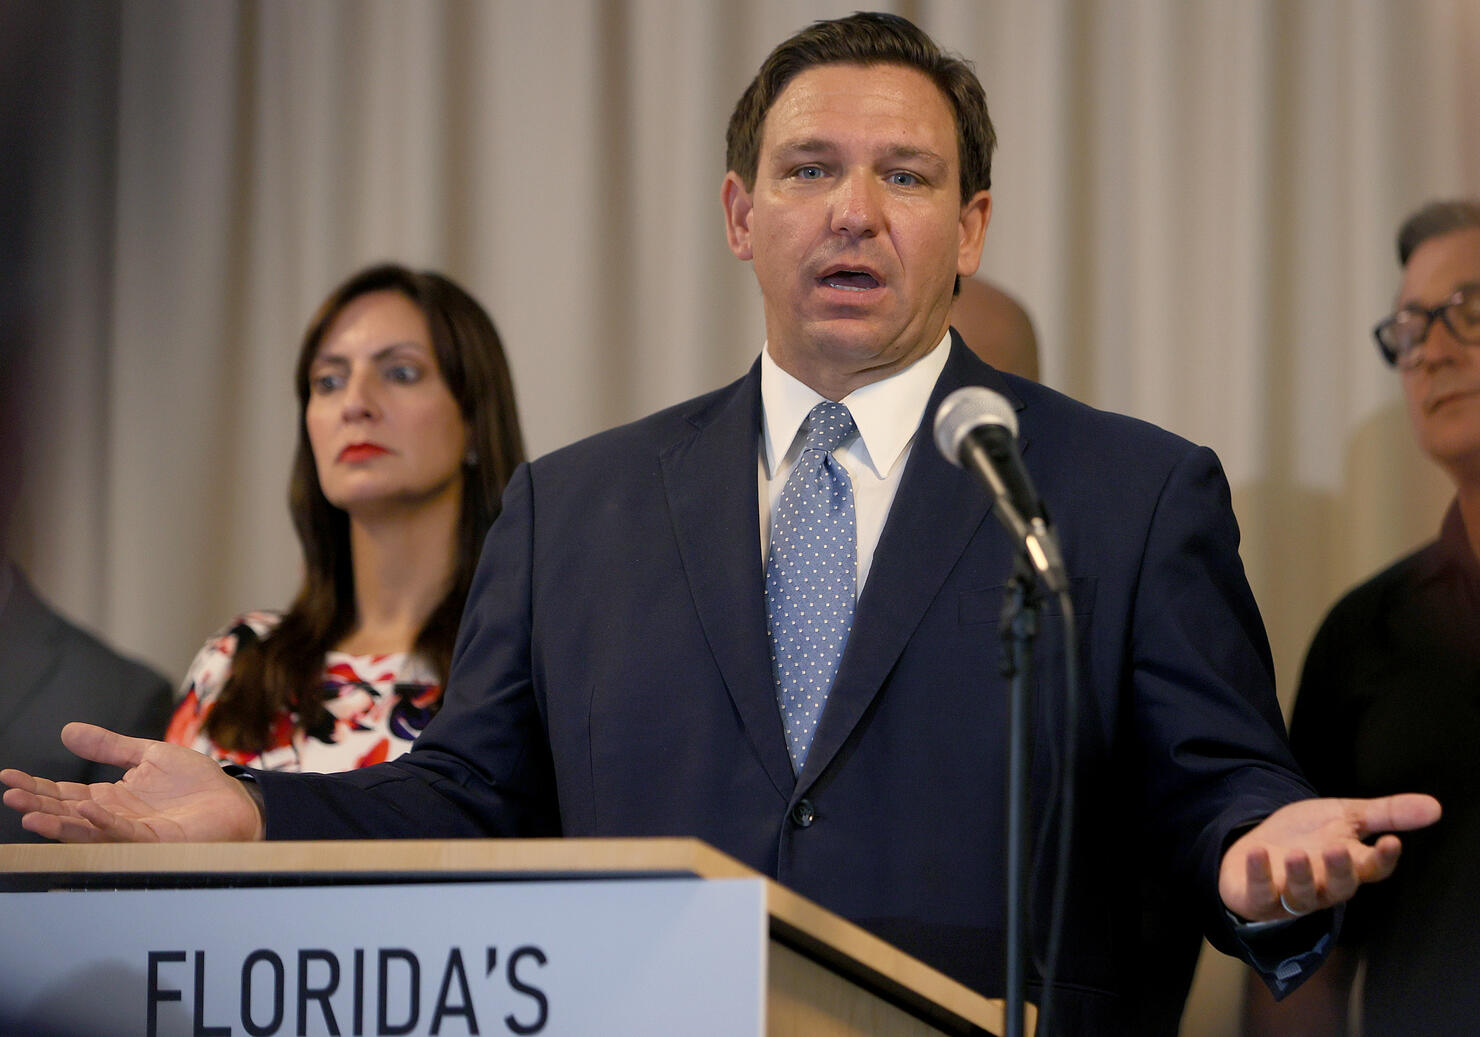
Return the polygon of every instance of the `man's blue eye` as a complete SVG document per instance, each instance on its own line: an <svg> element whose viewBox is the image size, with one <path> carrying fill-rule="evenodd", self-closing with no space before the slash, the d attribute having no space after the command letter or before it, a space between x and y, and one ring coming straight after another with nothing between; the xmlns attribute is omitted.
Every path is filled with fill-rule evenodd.
<svg viewBox="0 0 1480 1037"><path fill-rule="evenodd" d="M818 167L814 166L803 166L797 172L797 176L802 179L819 179L823 174L822 170Z"/></svg>
<svg viewBox="0 0 1480 1037"><path fill-rule="evenodd" d="M901 186L915 186L920 182L918 177L914 174L906 172L896 172L890 175L890 181L895 184Z"/></svg>

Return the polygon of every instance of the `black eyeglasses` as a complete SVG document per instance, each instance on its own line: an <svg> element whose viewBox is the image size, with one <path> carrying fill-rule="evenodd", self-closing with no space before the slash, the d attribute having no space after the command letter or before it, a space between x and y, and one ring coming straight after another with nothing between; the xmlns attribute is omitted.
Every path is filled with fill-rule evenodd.
<svg viewBox="0 0 1480 1037"><path fill-rule="evenodd" d="M1388 364L1402 370L1412 369L1423 361L1422 347L1436 319L1441 320L1457 341L1470 345L1480 344L1480 284L1465 284L1443 302L1431 308L1414 305L1405 306L1376 325L1372 332L1381 354Z"/></svg>

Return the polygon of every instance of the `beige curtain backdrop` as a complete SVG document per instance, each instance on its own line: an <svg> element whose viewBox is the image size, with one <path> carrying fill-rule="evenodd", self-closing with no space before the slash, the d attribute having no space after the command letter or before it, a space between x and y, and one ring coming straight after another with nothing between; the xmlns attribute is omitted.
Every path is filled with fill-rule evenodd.
<svg viewBox="0 0 1480 1037"><path fill-rule="evenodd" d="M285 511L285 482L295 423L289 373L301 330L318 299L358 265L386 257L449 271L488 305L508 345L530 448L537 454L730 380L746 369L764 335L751 272L727 253L722 228L723 128L731 107L769 47L810 20L850 12L858 0L437 2L4 0L5 56L27 55L26 132L5 158L27 163L26 313L37 375L25 401L31 434L9 547L44 592L70 614L178 679L198 644L239 609L284 604L297 582L298 554ZM1401 215L1430 197L1480 191L1480 4L1467 0L922 0L890 4L977 64L1000 134L983 274L1022 299L1038 324L1045 382L1095 405L1141 416L1216 449L1226 464L1244 534L1244 559L1267 621L1287 705L1308 636L1340 590L1434 534L1449 490L1411 445L1395 377L1380 365L1367 331L1389 306L1398 277L1391 238ZM1206 959L1186 1033L1233 1034L1235 969Z"/></svg>

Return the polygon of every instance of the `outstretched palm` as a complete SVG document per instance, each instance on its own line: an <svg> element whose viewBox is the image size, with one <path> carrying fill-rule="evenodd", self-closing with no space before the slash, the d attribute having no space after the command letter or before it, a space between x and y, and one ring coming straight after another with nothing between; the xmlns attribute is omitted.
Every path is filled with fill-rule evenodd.
<svg viewBox="0 0 1480 1037"><path fill-rule="evenodd" d="M1384 879L1394 870L1401 850L1400 840L1391 833L1409 831L1434 823L1440 816L1440 804L1428 795L1402 794L1374 799L1310 799L1286 805L1245 834L1230 847L1221 864L1219 887L1224 904L1238 916L1254 921L1273 920L1325 908L1349 899L1360 885Z"/></svg>
<svg viewBox="0 0 1480 1037"><path fill-rule="evenodd" d="M86 759L127 768L124 777L115 783L60 783L14 770L0 771L0 780L11 787L4 795L4 805L24 813L23 826L39 835L67 842L237 841L261 838L261 813L241 785L206 756L180 746L123 736L99 727L73 723L64 728L61 739L72 752Z"/></svg>

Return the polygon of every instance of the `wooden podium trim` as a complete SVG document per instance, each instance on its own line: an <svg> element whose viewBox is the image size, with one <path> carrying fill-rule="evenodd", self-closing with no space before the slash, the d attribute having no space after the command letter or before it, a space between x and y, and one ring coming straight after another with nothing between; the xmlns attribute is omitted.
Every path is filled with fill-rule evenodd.
<svg viewBox="0 0 1480 1037"><path fill-rule="evenodd" d="M688 876L763 879L771 936L771 1002L768 1032L772 1037L855 1035L911 1037L916 1034L1002 1034L1003 1002L987 999L858 927L700 841L687 838L640 839L400 840L169 844L0 844L0 892L101 888L175 888L221 884L226 878L239 885L305 884L334 876L355 881L517 881ZM861 989L874 999L861 1010L855 992ZM851 1001L841 989L828 994L831 983L853 988Z"/></svg>
<svg viewBox="0 0 1480 1037"><path fill-rule="evenodd" d="M0 844L0 890L35 889L96 884L100 876L130 880L133 885L183 886L190 875L229 875L258 884L270 884L283 878L353 874L359 877L442 876L449 872L476 879L529 880L689 875L705 878L754 878L760 874L699 840L683 838L646 839L496 839L321 841L233 843L75 844Z"/></svg>

